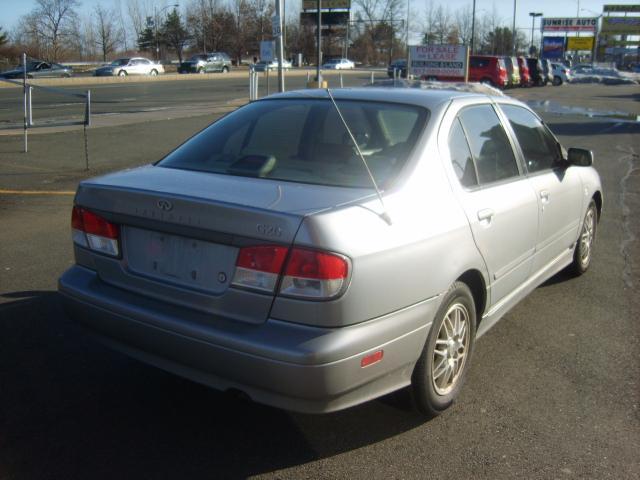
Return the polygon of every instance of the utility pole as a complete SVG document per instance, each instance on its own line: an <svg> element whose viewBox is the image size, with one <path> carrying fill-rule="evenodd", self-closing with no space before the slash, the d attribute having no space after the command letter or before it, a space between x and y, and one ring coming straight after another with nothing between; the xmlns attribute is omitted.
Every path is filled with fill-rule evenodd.
<svg viewBox="0 0 640 480"><path fill-rule="evenodd" d="M474 53L475 30L475 24L476 4L476 0L473 0L472 15L472 24L471 33L470 50L470 54L473 55Z"/></svg>

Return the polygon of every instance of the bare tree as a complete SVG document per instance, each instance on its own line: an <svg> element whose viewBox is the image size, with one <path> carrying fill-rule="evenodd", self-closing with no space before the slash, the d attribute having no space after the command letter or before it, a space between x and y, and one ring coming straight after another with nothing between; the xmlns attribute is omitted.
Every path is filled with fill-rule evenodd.
<svg viewBox="0 0 640 480"><path fill-rule="evenodd" d="M432 1L430 0L426 7L425 14L425 19L423 25L423 44L430 44L436 42L436 33L437 27L436 16L436 12Z"/></svg>
<svg viewBox="0 0 640 480"><path fill-rule="evenodd" d="M79 6L78 0L36 0L37 6L33 13L36 17L38 30L36 34L43 39L47 52L47 56L53 61L57 61L61 54L64 48L64 41L72 32L73 23L77 16L75 9Z"/></svg>
<svg viewBox="0 0 640 480"><path fill-rule="evenodd" d="M434 15L435 29L434 33L439 44L446 44L452 27L451 15L448 6L446 9L441 6L443 5L439 5L436 9Z"/></svg>
<svg viewBox="0 0 640 480"><path fill-rule="evenodd" d="M455 12L455 17L454 26L457 30L459 37L460 42L464 45L468 46L471 42L473 13L471 5L468 5L459 9Z"/></svg>
<svg viewBox="0 0 640 480"><path fill-rule="evenodd" d="M121 33L116 23L117 16L116 12L106 9L99 4L94 7L95 21L95 31L96 35L95 42L102 56L102 61L107 62L107 56L114 52L117 45L121 39Z"/></svg>

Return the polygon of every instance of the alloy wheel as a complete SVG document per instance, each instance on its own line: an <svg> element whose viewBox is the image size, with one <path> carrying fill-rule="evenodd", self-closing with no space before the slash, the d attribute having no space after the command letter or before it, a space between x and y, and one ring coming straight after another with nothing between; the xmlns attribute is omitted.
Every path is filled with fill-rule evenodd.
<svg viewBox="0 0 640 480"><path fill-rule="evenodd" d="M446 395L454 388L463 371L469 347L469 313L466 307L460 303L454 303L448 310L440 327L434 350L431 376L435 392L439 395Z"/></svg>

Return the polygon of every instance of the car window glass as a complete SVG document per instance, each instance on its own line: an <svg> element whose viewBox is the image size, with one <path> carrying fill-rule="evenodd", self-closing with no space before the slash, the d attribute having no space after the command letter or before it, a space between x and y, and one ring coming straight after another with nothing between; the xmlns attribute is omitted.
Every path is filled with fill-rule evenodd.
<svg viewBox="0 0 640 480"><path fill-rule="evenodd" d="M384 133L389 145L395 145L401 143L406 142L411 132L411 128L415 123L417 119L418 113L414 111L401 110L395 109L383 109L378 112L378 120Z"/></svg>
<svg viewBox="0 0 640 480"><path fill-rule="evenodd" d="M472 187L478 184L476 172L472 157L464 132L458 119L456 119L450 132L448 142L452 165L455 172L461 184L466 187Z"/></svg>
<svg viewBox="0 0 640 480"><path fill-rule="evenodd" d="M460 113L459 117L466 133L473 157L476 163L479 183L485 184L518 176L519 172L514 154L505 131L502 126L496 113L490 105L479 105L466 108Z"/></svg>
<svg viewBox="0 0 640 480"><path fill-rule="evenodd" d="M245 148L245 154L273 155L276 159L283 160L295 155L298 149L298 144L296 140L300 138L302 130L308 111L308 106L292 104L282 108L268 112L258 118L248 143Z"/></svg>
<svg viewBox="0 0 640 480"><path fill-rule="evenodd" d="M287 99L255 102L235 111L212 125L174 151L159 163L159 166L234 175L259 176L277 180L350 187L371 188L371 180L349 136L332 103L325 99ZM395 178L405 164L427 121L428 111L420 107L390 103L336 100L354 136L376 181L382 188ZM386 139L379 118L401 118L403 114L404 118L400 123L408 132L399 131L401 127L394 125L396 138L406 140L392 145ZM247 165L255 165L255 173L247 170ZM398 110L400 113L390 113L386 110Z"/></svg>
<svg viewBox="0 0 640 480"><path fill-rule="evenodd" d="M552 168L557 165L561 158L558 144L548 132L544 126L536 116L527 110L521 107L509 105L502 105L501 107L509 120L517 138L521 148L529 171L534 172L546 169Z"/></svg>

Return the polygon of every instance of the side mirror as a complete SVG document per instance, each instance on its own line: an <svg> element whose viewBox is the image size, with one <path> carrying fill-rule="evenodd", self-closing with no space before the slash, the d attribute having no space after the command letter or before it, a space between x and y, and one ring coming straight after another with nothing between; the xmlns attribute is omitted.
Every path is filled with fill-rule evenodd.
<svg viewBox="0 0 640 480"><path fill-rule="evenodd" d="M567 160L569 164L575 166L588 167L593 165L593 155L592 151L586 149L576 148L569 148L568 151Z"/></svg>

